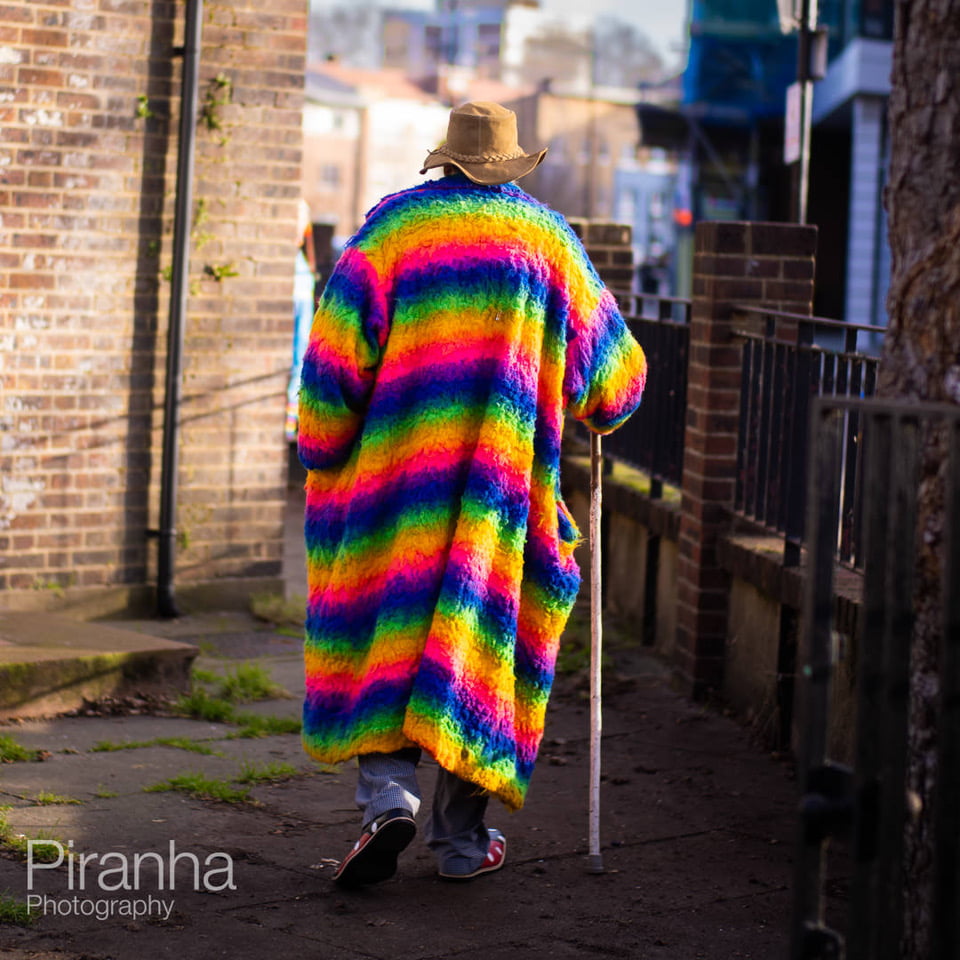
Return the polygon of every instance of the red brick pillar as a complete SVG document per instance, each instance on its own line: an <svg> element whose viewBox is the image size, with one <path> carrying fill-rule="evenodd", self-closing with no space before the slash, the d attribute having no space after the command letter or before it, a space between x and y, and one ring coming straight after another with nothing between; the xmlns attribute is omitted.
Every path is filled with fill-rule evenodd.
<svg viewBox="0 0 960 960"><path fill-rule="evenodd" d="M696 227L683 480L679 545L677 629L674 672L686 693L699 698L720 689L723 673L730 577L717 563L716 546L720 534L728 528L734 504L741 369L741 344L734 338L733 305L752 304L808 315L812 310L816 227L791 224L735 222L702 222Z"/></svg>

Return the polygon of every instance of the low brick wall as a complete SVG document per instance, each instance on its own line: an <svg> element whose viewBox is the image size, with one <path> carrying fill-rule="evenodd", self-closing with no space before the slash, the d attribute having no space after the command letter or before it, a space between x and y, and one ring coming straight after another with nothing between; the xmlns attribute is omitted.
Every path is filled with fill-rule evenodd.
<svg viewBox="0 0 960 960"><path fill-rule="evenodd" d="M762 535L728 533L718 541L718 561L731 578L724 679L722 698L742 717L755 727L761 740L771 746L797 745L798 715L793 699L792 677L782 674L781 645L795 644L803 628L802 611L806 567L785 567L782 562L783 542L780 538ZM862 576L854 571L838 567L834 575L835 670L832 679L832 703L829 717L828 740L830 756L841 762L851 759L855 721L855 681L862 608ZM793 627L790 636L782 636L782 608L787 608Z"/></svg>
<svg viewBox="0 0 960 960"><path fill-rule="evenodd" d="M603 524L602 535L604 608L635 634L638 642L651 646L668 662L673 658L676 630L676 588L677 540L679 529L679 503L676 499L652 500L648 497L649 483L642 474L618 464L611 475L605 476L603 486ZM584 594L588 593L589 583L590 544L588 539L590 482L589 457L579 453L569 453L563 458L562 475L564 497L586 539L575 554L584 577ZM651 541L657 537L657 553L651 558Z"/></svg>
<svg viewBox="0 0 960 960"><path fill-rule="evenodd" d="M780 671L781 611L784 606L797 614L796 632L803 628L799 616L804 586L804 568L784 568L781 559L783 540L763 535L725 534L718 539L717 561L730 578L723 662L723 683L713 694L754 730L759 740L774 749L796 744L796 718L789 681L785 689ZM636 642L648 644L669 663L676 656L678 534L680 529L680 505L667 487L667 500L650 500L644 475L617 465L614 474L605 476L603 488L603 560L604 610L635 635ZM832 756L841 761L849 758L855 719L854 682L856 669L861 577L848 569L836 571L836 665L828 740ZM575 448L563 458L563 495L585 537L589 529L589 458ZM589 541L583 542L576 555L584 576L583 593L588 596ZM659 538L656 567L649 566L649 549L652 537ZM781 733L785 721L789 743L782 742ZM647 579L653 577L653 596Z"/></svg>

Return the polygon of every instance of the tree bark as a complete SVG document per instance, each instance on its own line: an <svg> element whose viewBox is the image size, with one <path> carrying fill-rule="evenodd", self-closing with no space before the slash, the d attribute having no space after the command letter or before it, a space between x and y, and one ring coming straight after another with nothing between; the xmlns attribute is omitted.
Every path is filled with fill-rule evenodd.
<svg viewBox="0 0 960 960"><path fill-rule="evenodd" d="M890 105L891 162L885 201L888 213L892 271L888 302L889 325L881 364L880 393L886 397L960 404L960 0L897 0ZM942 564L945 451L943 432L930 429L924 439L919 492L914 634L912 643L909 784L912 815L906 832L904 937L900 956L906 960L926 960L930 956L932 868L934 839L931 834L933 790L936 778L936 730L939 650L942 636Z"/></svg>

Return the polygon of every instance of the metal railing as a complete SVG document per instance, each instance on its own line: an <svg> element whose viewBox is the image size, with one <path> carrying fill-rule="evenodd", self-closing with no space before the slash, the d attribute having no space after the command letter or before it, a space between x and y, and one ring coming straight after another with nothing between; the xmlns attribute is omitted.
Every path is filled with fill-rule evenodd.
<svg viewBox="0 0 960 960"><path fill-rule="evenodd" d="M799 564L804 528L807 429L811 397L824 396L863 399L875 395L879 357L860 348L861 341L876 343L884 328L745 306L737 309L744 325L735 331L743 344L735 503L736 513L784 536L784 564ZM862 480L862 434L858 411L852 408L846 413L836 559L854 567L862 566L859 497Z"/></svg>
<svg viewBox="0 0 960 960"><path fill-rule="evenodd" d="M647 358L650 373L640 409L617 430L603 441L604 456L627 463L646 472L651 478L651 498L661 498L663 483L679 487L682 479L691 300L636 294L617 294L629 328L643 348Z"/></svg>
<svg viewBox="0 0 960 960"><path fill-rule="evenodd" d="M930 857L931 959L944 960L960 956L960 736L960 438L960 410L951 405L831 399L815 400L811 444L809 524L810 570L804 604L804 634L799 695L801 715L797 778L802 792L796 852L791 957L795 960L847 957L851 960L896 960L899 956L905 913L903 864L906 820L923 816L923 843ZM858 699L852 769L832 760L828 746L835 660L834 547L836 543L847 423L855 411L864 434L867 463L863 494L865 549L863 603L856 685ZM907 813L911 693L916 672L912 653L918 532L925 525L919 480L930 457L945 460L936 482L943 505L937 543L926 542L924 550L939 556L941 623L924 629L941 632L933 682L924 685L931 702L923 710L937 731L934 799L924 810ZM827 852L832 837L848 837L852 848L846 931L826 926L824 889L831 878Z"/></svg>
<svg viewBox="0 0 960 960"><path fill-rule="evenodd" d="M784 538L784 564L799 564L804 533L807 426L811 399L820 396L856 399L871 398L876 392L879 363L878 349L885 328L751 306L739 306L734 331L742 346L734 513ZM603 442L604 457L641 469L651 478L650 497L661 498L664 483L682 489L690 331L691 300L621 293L617 295L627 324L645 350L651 372L641 408ZM841 490L835 558L845 566L863 567L860 507L862 476L862 428L856 408L845 413Z"/></svg>

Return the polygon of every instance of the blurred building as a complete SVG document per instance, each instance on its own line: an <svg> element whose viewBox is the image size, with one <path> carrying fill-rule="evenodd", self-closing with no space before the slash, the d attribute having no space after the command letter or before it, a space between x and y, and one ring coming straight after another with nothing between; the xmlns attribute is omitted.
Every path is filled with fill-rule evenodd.
<svg viewBox="0 0 960 960"><path fill-rule="evenodd" d="M680 94L679 80L628 87L600 86L592 82L597 75L592 13L562 20L542 10L537 0L437 0L434 10L379 10L379 69L364 69L338 57L315 64L308 72L304 119L305 153L304 193L320 241L325 228L338 246L358 227L365 213L380 196L414 183L426 150L444 137L450 107L468 100L495 100L517 111L521 144L528 148L550 147L544 164L522 183L525 189L566 216L617 220L632 224L636 259L657 275L666 293L676 229L672 218L676 153L641 147L637 102L675 103ZM341 29L358 52L349 59L371 62L370 16L345 8L327 12L327 31ZM619 76L617 56L611 55L608 76ZM620 54L636 42L634 33L623 37ZM327 35L328 47L340 49L334 37ZM639 59L626 64L633 69L644 55L642 46ZM353 34L365 30L363 41Z"/></svg>
<svg viewBox="0 0 960 960"><path fill-rule="evenodd" d="M368 3L352 4L347 0L338 0L333 5L323 4L311 4L308 24L307 63L319 63L329 59L336 59L356 68L375 70L383 66L382 52L383 48L382 31L383 9Z"/></svg>
<svg viewBox="0 0 960 960"><path fill-rule="evenodd" d="M815 85L811 158L809 220L819 226L816 309L820 313L862 323L886 324L885 302L890 272L890 257L882 195L889 163L889 136L887 118L892 52L894 0L820 0L820 23L829 29L829 63L826 77Z"/></svg>
<svg viewBox="0 0 960 960"><path fill-rule="evenodd" d="M674 205L678 221L691 226L699 219L791 220L795 215L797 165L787 166L783 159L785 95L797 72L796 34L781 30L777 0L693 0L690 6L690 49L679 110L665 110L642 103L639 108L644 143L676 149L681 154ZM808 221L819 226L815 311L821 315L871 323L885 324L885 300L890 268L882 196L889 151L886 119L892 44L893 0L820 0L818 22L830 32L827 77L815 84L809 190ZM681 265L690 263L691 230L680 226ZM681 275L678 292L689 289Z"/></svg>
<svg viewBox="0 0 960 960"><path fill-rule="evenodd" d="M641 96L663 99L675 95L675 88L664 87L651 91L598 87L587 93L579 93L551 84L509 105L517 112L521 142L529 149L546 146L549 152L540 167L522 182L526 190L566 216L629 223L632 227L635 262L657 272L664 293L670 287L669 278L676 237L671 213L676 173L676 155L661 149L642 146L637 118L637 105Z"/></svg>
<svg viewBox="0 0 960 960"><path fill-rule="evenodd" d="M336 249L357 230L366 212L383 196L413 185L429 145L437 143L445 136L449 108L398 70L361 70L330 62L308 69L304 113L304 162L303 193L315 227L325 225Z"/></svg>
<svg viewBox="0 0 960 960"><path fill-rule="evenodd" d="M400 69L418 79L439 78L442 93L446 75L467 72L474 77L498 80L508 85L519 86L535 83L548 76L586 88L589 84L592 65L591 40L591 16L585 13L561 19L540 9L539 0L437 0L432 11L388 9L383 12L382 31L383 66Z"/></svg>
<svg viewBox="0 0 960 960"><path fill-rule="evenodd" d="M782 127L786 89L796 76L796 39L782 33L776 0L697 0L692 4L689 57L683 76L682 106L690 124L694 219L779 219L783 214L784 179L775 175L782 154Z"/></svg>
<svg viewBox="0 0 960 960"><path fill-rule="evenodd" d="M571 94L545 87L512 106L518 114L522 142L526 145L549 147L548 153L540 167L524 180L524 188L567 216L606 219L612 218L616 205L615 189L618 171L635 166L639 141L636 113L637 91L596 90L594 96Z"/></svg>
<svg viewBox="0 0 960 960"><path fill-rule="evenodd" d="M360 133L363 121L364 101L360 93L348 85L329 77L325 71L313 70L306 80L306 96L303 115L304 153L302 195L308 207L310 219L318 229L315 238L319 252L329 250L332 234L348 235L357 221L357 212L361 204Z"/></svg>
<svg viewBox="0 0 960 960"><path fill-rule="evenodd" d="M693 227L698 220L789 219L790 173L782 161L785 90L796 74L796 39L782 34L776 0L693 0L689 7L690 42L678 107L672 108L643 101L638 107L642 143L675 153L678 159L670 212L676 234L675 294L690 295Z"/></svg>

